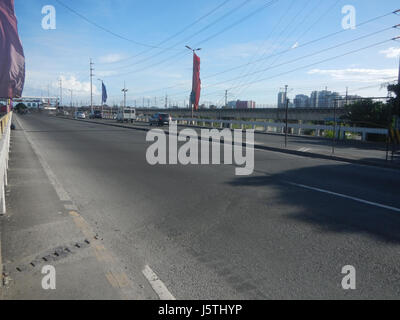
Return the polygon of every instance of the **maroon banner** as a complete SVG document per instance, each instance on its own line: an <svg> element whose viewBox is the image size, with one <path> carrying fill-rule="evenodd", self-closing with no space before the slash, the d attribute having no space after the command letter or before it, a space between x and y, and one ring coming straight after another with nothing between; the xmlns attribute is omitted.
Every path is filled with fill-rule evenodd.
<svg viewBox="0 0 400 320"><path fill-rule="evenodd" d="M191 97L192 103L194 106L194 110L198 110L200 95L201 90L200 69L200 59L194 52L193 57L193 73L192 90Z"/></svg>
<svg viewBox="0 0 400 320"><path fill-rule="evenodd" d="M0 98L16 98L21 97L24 85L25 77L25 59L22 45L18 35L17 22L14 12L14 0L0 0Z"/></svg>

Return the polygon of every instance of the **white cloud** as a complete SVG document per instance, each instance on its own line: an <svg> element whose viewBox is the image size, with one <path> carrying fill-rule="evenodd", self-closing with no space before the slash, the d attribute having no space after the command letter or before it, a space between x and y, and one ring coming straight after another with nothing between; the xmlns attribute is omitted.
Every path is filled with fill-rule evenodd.
<svg viewBox="0 0 400 320"><path fill-rule="evenodd" d="M62 84L63 88L72 90L78 94L90 94L90 82L82 82L77 80L74 76L70 76L69 78L64 77L66 76L61 76L60 79L62 80ZM93 94L99 94L99 93L96 86L94 84L93 86ZM55 84L56 83L53 83L53 88ZM58 86L58 83L55 85Z"/></svg>
<svg viewBox="0 0 400 320"><path fill-rule="evenodd" d="M216 54L217 58L227 59L230 58L239 58L237 59L249 58L253 56L257 56L270 53L274 51L278 46L267 43L264 43L257 41L253 42L241 43L234 43L226 47L222 48L216 50Z"/></svg>
<svg viewBox="0 0 400 320"><path fill-rule="evenodd" d="M378 53L383 54L387 57L385 58L398 58L400 55L400 48L391 47L385 50L382 50Z"/></svg>
<svg viewBox="0 0 400 320"><path fill-rule="evenodd" d="M102 78L107 77L113 76L118 74L118 72L116 71L112 71L112 70L110 71L97 71L96 74L97 76Z"/></svg>
<svg viewBox="0 0 400 320"><path fill-rule="evenodd" d="M118 54L110 54L103 56L99 58L99 62L102 63L114 63L120 61L124 58L122 55Z"/></svg>
<svg viewBox="0 0 400 320"><path fill-rule="evenodd" d="M32 70L27 70L26 77L26 82L25 86L24 95L36 95L40 93L46 94L49 88L51 96L59 94L60 78L62 81L62 86L64 90L64 94L68 95L67 89L72 89L74 96L90 96L90 81L79 81L75 75L63 75L57 78L50 74L43 72ZM100 94L95 82L93 80L93 95Z"/></svg>
<svg viewBox="0 0 400 320"><path fill-rule="evenodd" d="M394 69L370 69L352 68L347 69L327 70L315 69L308 71L308 74L328 75L335 79L346 81L359 82L384 82L397 77L398 70Z"/></svg>

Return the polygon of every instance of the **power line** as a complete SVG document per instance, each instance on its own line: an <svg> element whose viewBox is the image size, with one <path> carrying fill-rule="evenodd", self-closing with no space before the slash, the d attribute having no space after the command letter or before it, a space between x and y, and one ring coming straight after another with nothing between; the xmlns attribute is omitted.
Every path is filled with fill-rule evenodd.
<svg viewBox="0 0 400 320"><path fill-rule="evenodd" d="M357 49L332 57L313 63L306 65L287 71L271 76L266 78L260 79L246 83L247 84L252 84L279 77L304 69L333 60L349 55L378 46L383 44L394 40L394 38L391 39L387 40L386 40L372 44L368 46ZM201 95L204 96L208 96L216 94L222 92L220 91L216 91L206 94ZM171 96L175 96L181 94L182 93L176 93L178 94L174 94ZM237 87L233 87L230 89L234 89Z"/></svg>
<svg viewBox="0 0 400 320"><path fill-rule="evenodd" d="M202 76L202 80L211 78L245 67L251 64L266 60L284 53L295 50L291 48L290 49L286 49L277 53L258 59L253 62L248 62L228 69L206 76ZM349 29L341 29L341 30L331 33L310 41L298 46L296 49L303 47L309 46L310 45L330 38L340 34L344 32L349 31ZM388 13L370 19L358 24L357 28L378 20L386 17L395 13L396 11ZM180 86L180 84L171 86L157 89L144 91L141 93L147 93L154 92L176 88Z"/></svg>
<svg viewBox="0 0 400 320"><path fill-rule="evenodd" d="M129 42L138 45L150 48L156 48L165 50L169 50L168 49L159 47L154 45L151 45L140 42L130 39L111 30L102 26L83 15L72 8L68 6L60 0L54 0L58 3L65 8L70 11L77 16L84 20L88 23L96 27L97 28L102 30L118 38Z"/></svg>
<svg viewBox="0 0 400 320"><path fill-rule="evenodd" d="M261 73L269 70L289 64L295 62L314 56L340 47L348 44L357 41L367 38L389 30L393 28L392 27L388 27L372 33L347 41L315 52L310 54L305 55L301 57L288 61L282 63L277 65L270 66L264 69L259 70L244 75L244 77L247 77L252 75ZM228 82L236 80L240 78L241 77L237 77L232 79L226 80L212 84L209 86L214 86L219 84Z"/></svg>
<svg viewBox="0 0 400 320"><path fill-rule="evenodd" d="M268 56L254 61L253 63L255 63L259 62L260 61L266 60L275 56L278 56L283 54L309 45L329 38L335 36L344 32L348 31L350 29L342 29L342 30L334 32L319 38L310 41L298 46L294 49L290 48ZM247 63L231 68L230 68L221 72L216 73L208 76L203 77L203 79L211 78L212 77L233 71L246 66L252 63ZM357 25L357 28L364 25L375 21L393 14L393 12L390 12L390 13L383 15L377 17L366 21Z"/></svg>
<svg viewBox="0 0 400 320"><path fill-rule="evenodd" d="M298 43L303 36L310 30L318 24L318 22L336 7L336 5L342 0L336 0L331 7L330 5L329 8L324 12L322 14L315 22L313 22L309 29L302 33L300 37L297 37L295 44L299 44ZM284 54L277 56L276 59L268 66L274 65ZM245 88L245 86L241 86L243 87L239 90L239 94L242 93ZM285 44L289 38L290 40L290 36L289 34L284 42ZM302 22L301 24L308 18L310 14L308 14ZM244 78L242 81L238 84L243 83Z"/></svg>
<svg viewBox="0 0 400 320"><path fill-rule="evenodd" d="M270 6L274 3L281 0L272 0L270 1L248 15L232 24L215 34L207 38L196 44L198 46L203 43L208 41L217 36L225 32L235 26L243 22L255 14L260 12ZM125 76L131 74L147 70L154 67L164 63L173 59L187 54L184 50L183 52L176 54L156 63L146 66L141 69L131 71L126 73L110 75L109 77ZM161 54L162 52L148 58L135 63L124 67L125 68L141 63ZM232 10L234 10L252 0L247 0L237 7ZM178 43L182 43L188 39L192 38L192 36L188 38ZM231 14L229 13L223 17Z"/></svg>
<svg viewBox="0 0 400 320"><path fill-rule="evenodd" d="M165 43L175 38L198 23L214 13L224 6L229 2L233 0L226 0L214 8L185 27L171 36L170 36L157 44L157 46L160 46ZM149 52L150 51L155 48L151 48L150 50L146 50L125 59L119 60L118 62L102 63L103 64L107 64L120 63L134 58Z"/></svg>
<svg viewBox="0 0 400 320"><path fill-rule="evenodd" d="M248 84L252 84L268 80L288 74L304 69L320 64L326 62L333 60L352 54L368 49L381 45L388 42L393 41L393 39L388 39L390 40L386 40L379 42L373 44L365 47L354 50L329 58L310 64L303 66L284 72L265 78L254 81L247 83ZM219 92L221 91L218 91L204 95L202 96L206 96L214 94ZM235 88L230 88L233 89Z"/></svg>
<svg viewBox="0 0 400 320"><path fill-rule="evenodd" d="M268 3L253 11L249 14L247 15L243 18L233 23L216 33L206 38L198 43L197 44L196 46L198 46L214 38L232 28L243 22L253 16L259 13L263 10L271 6L279 0L272 0L268 2Z"/></svg>
<svg viewBox="0 0 400 320"><path fill-rule="evenodd" d="M383 29L351 40L329 47L307 55L291 60L282 63L277 65L271 66L267 68L260 70L256 71L246 75L247 76L256 74L287 65L307 58L332 50L350 43L364 39L370 37L388 30L392 29L392 26L387 28ZM204 89L226 83L227 82L238 80L238 76L234 78L214 83L204 88ZM243 84L230 87L230 90L238 88L245 85L254 83L254 81L248 81ZM182 94L184 92L181 92L174 95Z"/></svg>
<svg viewBox="0 0 400 320"><path fill-rule="evenodd" d="M170 49L174 48L180 44L185 43L197 35L211 27L240 9L245 5L249 3L249 2L253 0L245 0L237 6L225 14L204 27L195 33L188 37L174 44L166 49ZM164 53L165 52L161 51L151 56L130 64L121 67L115 68L112 70L117 70L124 69L137 65L150 60ZM158 65L172 58L183 55L187 52L185 51L181 51L180 49L181 52L161 62L156 64L157 65ZM143 70L138 70L140 71L134 71L130 73L136 72L139 72ZM153 68L154 65L149 66Z"/></svg>
<svg viewBox="0 0 400 320"><path fill-rule="evenodd" d="M257 68L257 65L253 65L253 66L244 70L243 71L240 78L237 79L239 79L238 84L242 83L244 81L243 76L246 72L248 69L250 73L251 71L249 70L253 70ZM295 20L291 19L288 24L281 32L277 37L278 39L289 29L291 25L293 25ZM295 19L297 19L297 17L300 17L302 12L306 9L308 4L312 2L310 0L305 6L303 5L299 12L296 12L296 16ZM296 29L304 23L308 17L313 11L312 9L303 19L295 28ZM289 33L286 37L286 39L282 42L285 43L290 37L291 32L289 32ZM263 57L267 54L264 50L264 53L260 56ZM317 7L319 6L321 2L317 3ZM291 10L292 6L290 6ZM315 6L314 9L316 8Z"/></svg>

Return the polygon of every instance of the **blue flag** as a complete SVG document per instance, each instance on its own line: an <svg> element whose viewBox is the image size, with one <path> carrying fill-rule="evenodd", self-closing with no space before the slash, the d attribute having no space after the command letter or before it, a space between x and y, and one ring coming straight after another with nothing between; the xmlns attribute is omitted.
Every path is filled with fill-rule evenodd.
<svg viewBox="0 0 400 320"><path fill-rule="evenodd" d="M106 103L107 99L107 91L105 86L103 82L102 83L102 104Z"/></svg>

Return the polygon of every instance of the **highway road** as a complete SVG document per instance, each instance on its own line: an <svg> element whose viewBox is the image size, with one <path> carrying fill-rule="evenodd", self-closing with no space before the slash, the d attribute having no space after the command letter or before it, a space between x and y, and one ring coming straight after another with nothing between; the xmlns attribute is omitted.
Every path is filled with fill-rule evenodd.
<svg viewBox="0 0 400 320"><path fill-rule="evenodd" d="M400 297L400 171L297 156L260 150L255 150L255 172L250 176L236 177L233 165L174 165L152 166L147 163L145 155L150 143L145 141L146 132L33 114L16 117L19 123L61 185L76 206L80 214L98 235L104 245L120 262L129 278L133 281L143 274L144 266L150 266L171 294L178 299L317 299L334 298L338 299L379 298L396 299ZM342 267L352 265L356 270L356 290L344 290L341 284L343 276Z"/></svg>
<svg viewBox="0 0 400 320"><path fill-rule="evenodd" d="M340 140L335 142L334 151L334 155L340 157L353 160L364 160L382 163L386 162L386 145L383 143L364 142L356 140ZM332 155L332 140L327 138L317 137L289 135L287 149L301 152L305 152L330 156ZM285 149L285 136L282 134L266 133L255 132L255 142L257 145L266 146L274 148ZM142 122L134 122L133 124L125 123L122 125L149 129L148 123ZM114 120L101 120L98 119L90 121L118 125ZM395 155L394 162L398 164L398 155ZM192 127L198 132L200 132L200 127ZM168 132L168 127L162 128ZM391 156L389 151L389 160Z"/></svg>

